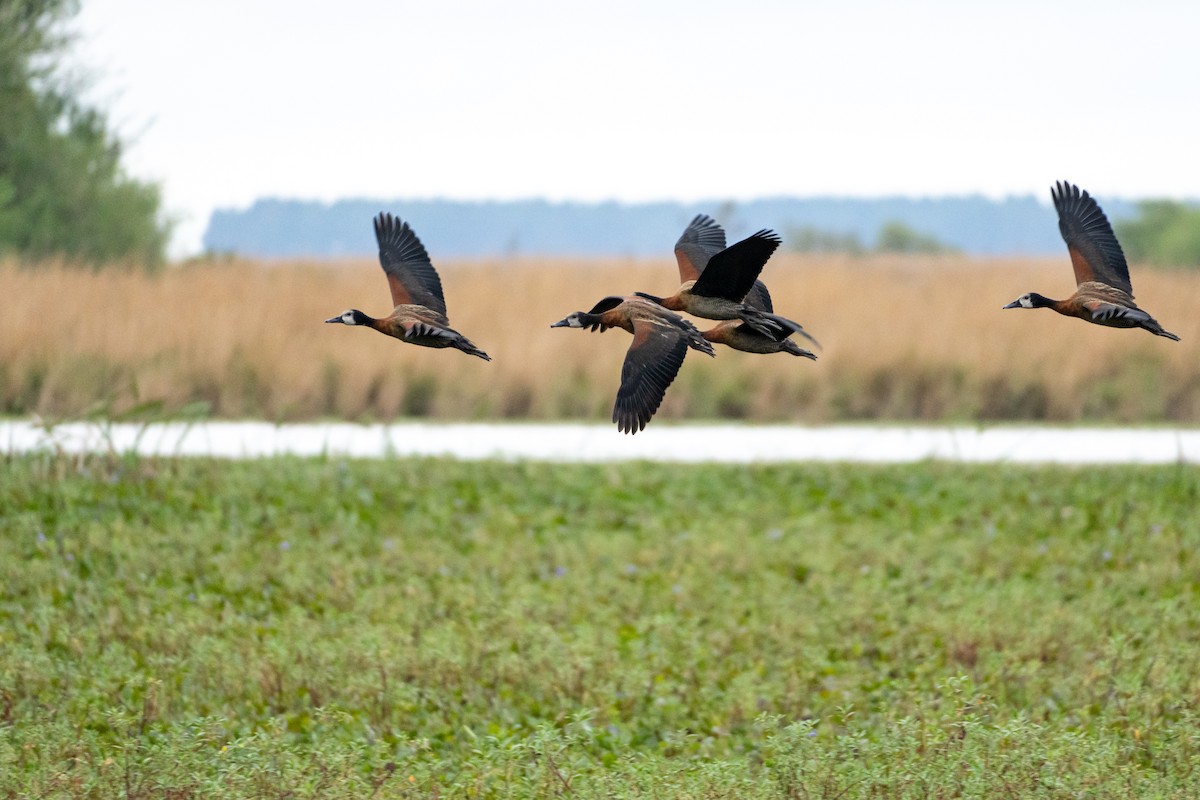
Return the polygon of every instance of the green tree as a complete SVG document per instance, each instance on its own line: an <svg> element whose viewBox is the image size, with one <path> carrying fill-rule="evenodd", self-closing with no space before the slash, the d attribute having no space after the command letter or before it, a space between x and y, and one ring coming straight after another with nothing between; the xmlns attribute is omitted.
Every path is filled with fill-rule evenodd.
<svg viewBox="0 0 1200 800"><path fill-rule="evenodd" d="M156 184L138 182L125 174L120 163L122 148L100 111L87 107L79 98L79 87L63 76L58 64L70 41L61 34L64 21L78 12L77 0L0 0L0 252L31 259L59 256L100 264L132 260L151 267L163 263L169 227L160 214L160 194Z"/></svg>
<svg viewBox="0 0 1200 800"><path fill-rule="evenodd" d="M792 228L789 232L789 240L793 250L805 253L839 253L859 256L866 250L856 233L850 232L837 232L806 225Z"/></svg>
<svg viewBox="0 0 1200 800"><path fill-rule="evenodd" d="M882 226L877 236L875 251L889 253L932 254L951 253L956 252L954 248L947 246L932 235L921 233L898 221L891 221Z"/></svg>
<svg viewBox="0 0 1200 800"><path fill-rule="evenodd" d="M1129 260L1171 267L1200 267L1200 208L1180 202L1167 200L1147 200L1137 204L1138 216L1132 219L1118 220L1113 227Z"/></svg>
<svg viewBox="0 0 1200 800"><path fill-rule="evenodd" d="M866 247L855 232L840 232L809 226L796 226L789 229L789 243L793 250L806 253L836 253L859 256L869 252L883 253L938 254L955 253L959 251L928 234L921 233L898 221L892 221L884 224L879 230L873 248Z"/></svg>

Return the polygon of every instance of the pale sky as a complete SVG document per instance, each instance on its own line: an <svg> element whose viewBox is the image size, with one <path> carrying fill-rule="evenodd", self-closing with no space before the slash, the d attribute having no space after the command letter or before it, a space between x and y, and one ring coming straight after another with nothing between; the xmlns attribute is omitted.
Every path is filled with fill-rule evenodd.
<svg viewBox="0 0 1200 800"><path fill-rule="evenodd" d="M74 62L97 72L90 95L129 142L127 171L162 183L167 211L179 220L172 254L195 253L213 208L242 208L265 196L333 201L344 197L477 199L545 197L554 200L748 199L761 196L1011 194L1046 196L1054 179L1072 179L1099 197L1200 197L1200 2L1167 0L974 3L969 0L789 2L785 0L649 0L472 2L468 0L208 0L83 0Z"/></svg>

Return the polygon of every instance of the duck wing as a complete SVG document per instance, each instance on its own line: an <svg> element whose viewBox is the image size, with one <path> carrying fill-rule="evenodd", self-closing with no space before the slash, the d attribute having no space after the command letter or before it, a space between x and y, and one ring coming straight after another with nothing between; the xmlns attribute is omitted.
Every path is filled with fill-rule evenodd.
<svg viewBox="0 0 1200 800"><path fill-rule="evenodd" d="M770 313L773 312L773 306L770 294L764 283L760 280L756 280L751 289L745 297L743 301L745 305L758 310Z"/></svg>
<svg viewBox="0 0 1200 800"><path fill-rule="evenodd" d="M613 420L621 431L632 434L644 429L660 405L667 389L679 372L689 345L684 331L668 323L648 318L639 317L634 319L633 341L628 350L622 367L621 382L613 412Z"/></svg>
<svg viewBox="0 0 1200 800"><path fill-rule="evenodd" d="M446 308L441 281L424 247L409 225L385 211L374 218L375 233L379 248L380 263L387 277L394 305L410 304L424 306L445 317Z"/></svg>
<svg viewBox="0 0 1200 800"><path fill-rule="evenodd" d="M721 226L706 214L699 214L694 217L675 244L674 252L678 263L681 283L696 280L705 268L712 256L726 248L725 234Z"/></svg>
<svg viewBox="0 0 1200 800"><path fill-rule="evenodd" d="M767 261L781 243L780 237L771 230L762 230L713 255L691 289L693 294L711 297L720 297L735 302L741 302L751 290Z"/></svg>
<svg viewBox="0 0 1200 800"><path fill-rule="evenodd" d="M1077 284L1093 281L1104 283L1133 295L1125 256L1106 216L1094 199L1086 192L1067 182L1057 182L1051 192L1053 201L1059 217L1059 229L1069 251Z"/></svg>

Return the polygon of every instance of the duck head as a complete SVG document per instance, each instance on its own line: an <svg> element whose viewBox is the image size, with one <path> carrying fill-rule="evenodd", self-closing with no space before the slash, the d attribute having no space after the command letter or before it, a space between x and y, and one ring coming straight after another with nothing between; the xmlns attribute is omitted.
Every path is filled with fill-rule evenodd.
<svg viewBox="0 0 1200 800"><path fill-rule="evenodd" d="M581 311L577 311L572 313L565 318L551 325L552 328L563 327L582 328L589 327L598 322L594 315Z"/></svg>
<svg viewBox="0 0 1200 800"><path fill-rule="evenodd" d="M1039 308L1052 306L1055 302L1037 293L1027 293L1010 303L1004 306L1003 309L1020 308Z"/></svg>
<svg viewBox="0 0 1200 800"><path fill-rule="evenodd" d="M347 325L366 325L372 320L369 316L356 309L348 309L340 315L325 320L326 323L339 323Z"/></svg>
<svg viewBox="0 0 1200 800"><path fill-rule="evenodd" d="M559 327L590 328L594 331L598 329L602 330L606 327L601 318L604 313L617 307L624 302L624 298L617 296L610 296L602 299L588 312L579 311L574 312L558 322L551 324L552 328Z"/></svg>

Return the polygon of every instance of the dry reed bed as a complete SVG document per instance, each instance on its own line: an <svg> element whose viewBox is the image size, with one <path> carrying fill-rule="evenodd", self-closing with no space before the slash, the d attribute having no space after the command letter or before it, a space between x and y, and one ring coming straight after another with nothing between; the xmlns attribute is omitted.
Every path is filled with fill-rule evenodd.
<svg viewBox="0 0 1200 800"><path fill-rule="evenodd" d="M195 406L222 417L390 419L401 415L443 418L608 418L629 336L620 330L599 334L550 329L548 324L611 293L671 291L677 283L673 260L659 260L531 259L440 263L452 324L494 356L491 364L458 353L405 346L375 333L323 325L322 320L352 306L379 316L390 309L385 282L376 262L312 263L238 263L172 269L158 276L116 271L93 273L52 264L29 270L0 264L0 410L55 417L124 412L146 403L160 403L169 413ZM1001 306L1028 290L1064 297L1073 287L1066 257L1046 260L882 257L859 259L782 254L764 272L779 311L801 322L825 344L816 363L783 355L751 356L720 348L716 360L691 354L658 415L664 418L735 418L816 422L849 419L1200 421L1199 325L1195 311L1200 275L1134 268L1138 300L1184 340L1178 344L1138 331L1107 330L1045 312L1001 311Z"/></svg>

